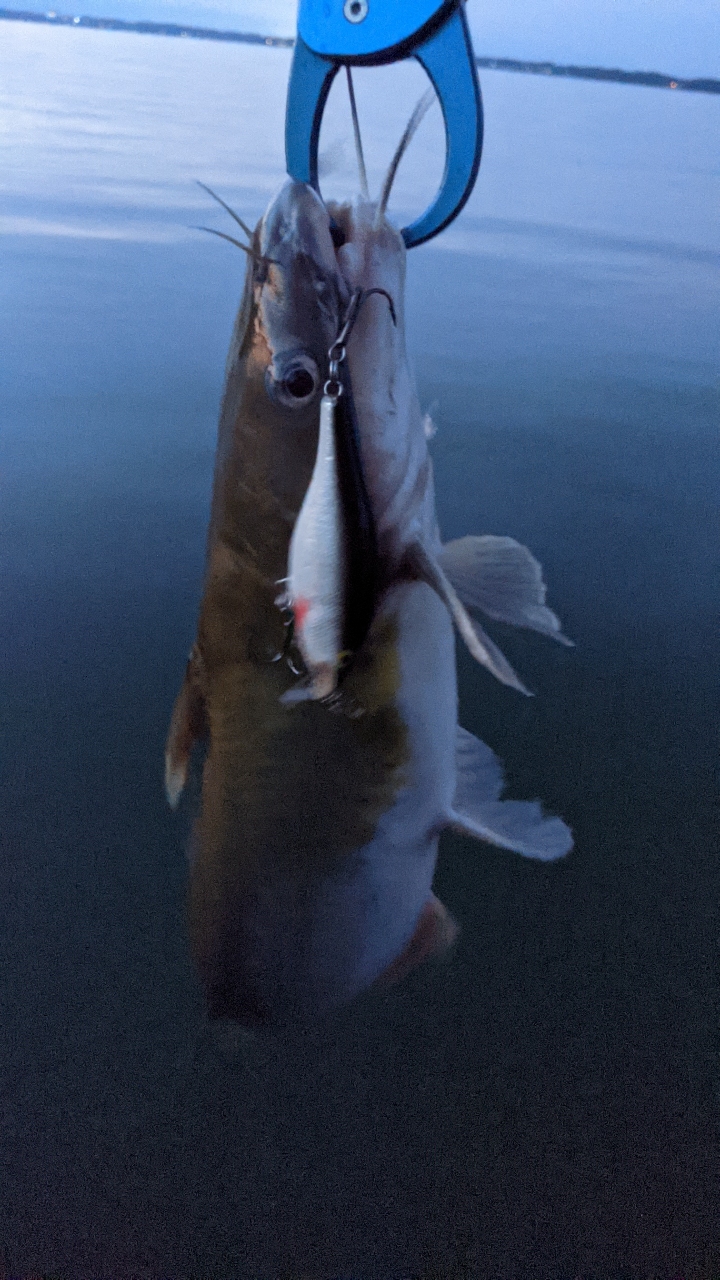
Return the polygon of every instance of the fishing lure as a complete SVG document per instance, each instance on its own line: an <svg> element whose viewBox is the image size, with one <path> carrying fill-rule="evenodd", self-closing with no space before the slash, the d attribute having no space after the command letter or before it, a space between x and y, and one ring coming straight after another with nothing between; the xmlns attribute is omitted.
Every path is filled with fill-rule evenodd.
<svg viewBox="0 0 720 1280"><path fill-rule="evenodd" d="M348 398L347 375L340 371L347 355L345 346L362 306L372 294L384 293L395 321L393 301L383 289L357 290L353 293L341 331L328 352L329 372L320 404L318 448L311 480L291 536L286 591L278 600L279 607L292 610L294 625L293 634L309 674L309 680L285 694L284 702L327 698L335 691L340 663L365 639L374 602L368 575L376 554L369 501L364 490L351 411L340 412L341 397ZM361 512L355 510L353 519L346 519L346 508L360 487L365 529L359 529ZM358 631L357 618L350 613L350 603L365 600L365 616ZM343 479L341 459L355 473ZM343 502L343 487L348 502Z"/></svg>

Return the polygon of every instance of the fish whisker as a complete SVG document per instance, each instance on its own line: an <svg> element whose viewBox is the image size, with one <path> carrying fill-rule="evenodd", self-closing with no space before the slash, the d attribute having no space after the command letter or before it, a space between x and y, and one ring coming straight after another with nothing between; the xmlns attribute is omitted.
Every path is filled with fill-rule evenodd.
<svg viewBox="0 0 720 1280"><path fill-rule="evenodd" d="M255 249L244 244L235 238L216 229L203 226L195 225L192 229L204 231L224 239L242 250L259 266L266 269L271 265L281 266L277 260L258 253ZM264 282L264 277L262 282L258 276L257 283Z"/></svg>
<svg viewBox="0 0 720 1280"><path fill-rule="evenodd" d="M215 229L203 226L194 226L193 229L201 230L220 237L239 248L256 261L260 262L264 260L250 247L241 242L234 237Z"/></svg>
<svg viewBox="0 0 720 1280"><path fill-rule="evenodd" d="M248 237L252 243L253 237L253 233L247 225L224 200L220 197L208 186L199 180L196 180L197 184L204 190L219 204L228 212L233 219L241 228Z"/></svg>
<svg viewBox="0 0 720 1280"><path fill-rule="evenodd" d="M373 228L377 231L385 214L392 187L399 164L407 148L422 120L435 99L435 89L429 88L418 102L410 118L393 157L384 181Z"/></svg>

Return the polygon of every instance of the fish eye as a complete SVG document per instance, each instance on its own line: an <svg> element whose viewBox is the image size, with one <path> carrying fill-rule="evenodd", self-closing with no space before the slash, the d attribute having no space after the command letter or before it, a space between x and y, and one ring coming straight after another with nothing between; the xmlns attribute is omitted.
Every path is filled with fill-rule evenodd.
<svg viewBox="0 0 720 1280"><path fill-rule="evenodd" d="M296 399L303 399L313 394L315 387L315 382L311 374L304 368L298 368L285 378L284 383L284 388L289 395Z"/></svg>
<svg viewBox="0 0 720 1280"><path fill-rule="evenodd" d="M316 393L320 380L319 370L316 361L308 352L296 352L275 356L266 373L266 384L268 392L275 401L289 407L300 407L307 404Z"/></svg>

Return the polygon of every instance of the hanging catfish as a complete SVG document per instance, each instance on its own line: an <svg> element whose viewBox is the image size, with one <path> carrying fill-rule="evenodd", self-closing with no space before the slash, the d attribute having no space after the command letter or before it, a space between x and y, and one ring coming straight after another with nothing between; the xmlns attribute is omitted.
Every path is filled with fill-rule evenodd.
<svg viewBox="0 0 720 1280"><path fill-rule="evenodd" d="M201 807L192 836L189 901L191 943L211 1018L228 1017L250 1027L310 1018L352 999L379 979L393 980L452 943L457 928L432 891L440 831L447 826L529 857L550 861L569 852L572 836L560 818L543 816L538 802L501 801L501 765L487 746L459 727L453 622L477 660L508 685L524 690L509 663L464 606L564 641L556 616L547 608L540 567L527 550L510 538L472 537L441 545L426 430L404 349L404 241L385 217L386 190L380 202L328 208L309 185L288 181L251 237L246 286L231 346L219 431L205 583L198 632L170 726L166 756L166 794L175 805L186 780L192 741L206 737ZM299 648L307 670L295 674L281 658ZM331 371L328 356L341 335L347 358ZM343 337L352 299L363 297ZM297 645L288 643L290 610Z"/></svg>

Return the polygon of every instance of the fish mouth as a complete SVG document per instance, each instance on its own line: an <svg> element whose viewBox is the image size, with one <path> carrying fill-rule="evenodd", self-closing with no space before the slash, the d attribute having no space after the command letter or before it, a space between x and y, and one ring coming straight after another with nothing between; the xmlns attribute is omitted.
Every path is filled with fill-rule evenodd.
<svg viewBox="0 0 720 1280"><path fill-rule="evenodd" d="M262 256L271 262L283 263L283 259L300 256L313 261L319 271L331 275L337 272L335 249L330 230L330 214L320 195L306 184L288 178L260 222L260 248Z"/></svg>

